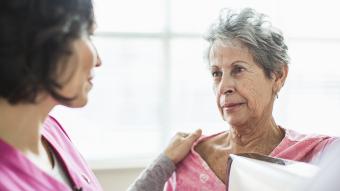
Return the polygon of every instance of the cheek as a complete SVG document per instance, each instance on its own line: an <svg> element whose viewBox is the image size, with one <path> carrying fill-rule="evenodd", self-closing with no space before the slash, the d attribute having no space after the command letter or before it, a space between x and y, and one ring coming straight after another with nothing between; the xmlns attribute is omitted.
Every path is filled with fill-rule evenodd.
<svg viewBox="0 0 340 191"><path fill-rule="evenodd" d="M263 94L262 96L261 89L262 89L254 80L250 79L246 79L244 80L238 84L238 90L237 90L241 96L245 99L246 99L249 109L255 112L260 106L261 108L261 101Z"/></svg>
<svg viewBox="0 0 340 191"><path fill-rule="evenodd" d="M218 86L214 81L212 85L212 90L217 102L218 102L220 95L217 90L218 90Z"/></svg>
<svg viewBox="0 0 340 191"><path fill-rule="evenodd" d="M79 81L81 80L79 79L83 77L79 74L79 72L78 71L73 74L72 78L70 78L70 79L65 86L65 88L64 92L71 94L72 94L73 97L75 93L75 92L79 91L80 82L84 80Z"/></svg>
<svg viewBox="0 0 340 191"><path fill-rule="evenodd" d="M222 95L216 91L216 90L215 86L213 91L214 91L216 105L221 115L223 116L223 111L220 104L223 99L224 99L223 95Z"/></svg>
<svg viewBox="0 0 340 191"><path fill-rule="evenodd" d="M246 94L248 95L247 98L249 108L251 109L254 114L262 114L263 112L271 102L272 98L271 94L271 90L268 85L269 84L263 83L261 83L262 85L257 84L253 83L253 84L244 90L248 92Z"/></svg>

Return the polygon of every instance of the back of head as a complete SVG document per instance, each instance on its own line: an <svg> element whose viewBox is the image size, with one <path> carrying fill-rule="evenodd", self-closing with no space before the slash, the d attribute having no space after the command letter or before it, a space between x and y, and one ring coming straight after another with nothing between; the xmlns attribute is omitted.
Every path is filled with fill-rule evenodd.
<svg viewBox="0 0 340 191"><path fill-rule="evenodd" d="M94 20L93 15L93 9L91 0L0 0L0 98L5 99L11 104L24 103L35 103L37 96L40 92L46 92L56 99L62 101L66 101L70 99L59 95L57 90L63 85L57 80L58 71L62 72L66 62L62 62L72 53L71 48L71 43L78 38L85 32L88 32L93 25Z"/></svg>
<svg viewBox="0 0 340 191"><path fill-rule="evenodd" d="M280 72L282 65L290 63L287 51L288 49L284 41L284 38L281 32L272 26L270 22L266 20L266 15L259 13L254 10L249 8L245 8L238 12L228 9L223 9L220 14L218 21L212 25L206 36L206 40L210 43L207 56L208 56L211 48L216 41L220 41L223 43L227 43L235 40L240 42L248 48L253 57L255 62L263 68L267 77L271 78L271 72Z"/></svg>

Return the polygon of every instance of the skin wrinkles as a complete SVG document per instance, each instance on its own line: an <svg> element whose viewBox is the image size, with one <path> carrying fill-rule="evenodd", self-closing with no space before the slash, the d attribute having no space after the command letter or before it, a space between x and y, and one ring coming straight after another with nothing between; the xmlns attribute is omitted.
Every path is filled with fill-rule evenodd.
<svg viewBox="0 0 340 191"><path fill-rule="evenodd" d="M243 116L243 121L227 114L221 107L221 103L230 101L233 102L244 102L248 109L247 113L240 113L248 116L254 119L259 119L268 108L272 108L270 103L274 101L274 96L272 90L271 90L273 82L265 77L263 70L256 64L255 65L252 57L247 49L233 42L221 47L219 43L213 47L212 51L214 54L211 64L221 72L221 76L214 80L214 86L218 107L223 119L227 121L239 131L244 131L244 129L238 126L243 126L246 121L257 122ZM244 68L244 72L240 72L240 74L234 74L233 72L235 65L240 66ZM234 93L231 95L225 95L224 91L231 89ZM219 50L218 48L227 49L228 51ZM231 51L229 51L229 45L233 47ZM271 114L271 109L267 113ZM262 99L255 99L257 98L264 98ZM243 132L238 134L244 134ZM260 84L259 82L264 82Z"/></svg>
<svg viewBox="0 0 340 191"><path fill-rule="evenodd" d="M233 40L227 43L218 41L212 46L209 57L210 62L210 66L213 82L213 87L216 97L216 103L219 111L222 117L230 126L230 130L225 132L206 141L199 143L195 149L208 164L211 169L222 182L226 183L226 164L229 154L246 153L256 153L265 155L269 155L284 137L284 130L277 126L272 115L272 109L276 93L282 86L287 73L287 67L283 72L282 76L275 74L270 79L266 76L262 67L254 61L253 57L247 47L237 40Z"/></svg>

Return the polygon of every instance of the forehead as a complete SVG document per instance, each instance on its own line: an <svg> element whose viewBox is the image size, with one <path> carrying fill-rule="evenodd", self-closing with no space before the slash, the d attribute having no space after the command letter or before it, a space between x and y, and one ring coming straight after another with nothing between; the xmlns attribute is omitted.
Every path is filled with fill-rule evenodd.
<svg viewBox="0 0 340 191"><path fill-rule="evenodd" d="M209 55L210 64L213 65L227 64L231 64L236 61L244 62L248 63L250 62L254 62L253 57L248 48L241 42L237 40L226 41L226 42L220 40L216 40L218 41L215 41L210 50Z"/></svg>

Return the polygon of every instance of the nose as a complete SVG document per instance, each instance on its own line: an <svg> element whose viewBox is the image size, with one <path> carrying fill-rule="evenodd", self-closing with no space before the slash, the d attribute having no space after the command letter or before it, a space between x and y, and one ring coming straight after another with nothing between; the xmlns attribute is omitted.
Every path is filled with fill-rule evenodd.
<svg viewBox="0 0 340 191"><path fill-rule="evenodd" d="M97 61L95 65L95 67L100 67L102 65L102 61L97 51Z"/></svg>
<svg viewBox="0 0 340 191"><path fill-rule="evenodd" d="M96 46L93 45L95 52L97 58L96 59L95 67L100 67L102 65L102 61L100 56L97 50Z"/></svg>
<svg viewBox="0 0 340 191"><path fill-rule="evenodd" d="M218 88L219 88L219 94L224 95L230 95L234 93L235 91L235 84L234 80L230 77L223 75Z"/></svg>
<svg viewBox="0 0 340 191"><path fill-rule="evenodd" d="M227 89L223 94L227 94L225 95L231 94L235 91L234 90L230 88L231 89Z"/></svg>
<svg viewBox="0 0 340 191"><path fill-rule="evenodd" d="M219 94L220 92L220 95L228 96L232 95L235 91L233 87L223 87L222 89L221 87Z"/></svg>

